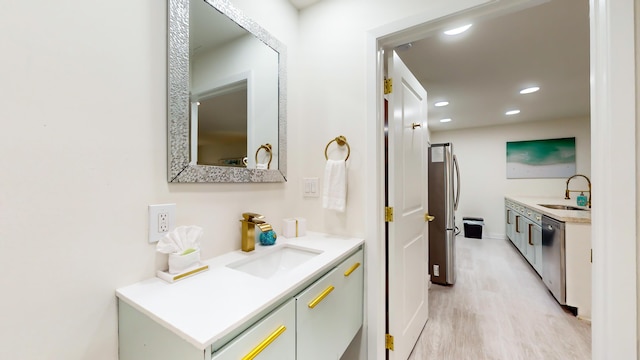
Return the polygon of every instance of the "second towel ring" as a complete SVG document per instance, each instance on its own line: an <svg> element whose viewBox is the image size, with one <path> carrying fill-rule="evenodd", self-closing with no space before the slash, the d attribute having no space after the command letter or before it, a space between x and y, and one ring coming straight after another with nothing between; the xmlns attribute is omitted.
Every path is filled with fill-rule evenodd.
<svg viewBox="0 0 640 360"><path fill-rule="evenodd" d="M333 139L326 145L325 150L325 157L327 161L328 159L328 149L331 143L335 142L340 146L344 146L346 145L348 152L345 161L349 159L350 153L350 147L345 136L341 135Z"/></svg>
<svg viewBox="0 0 640 360"><path fill-rule="evenodd" d="M258 155L261 149L265 149L266 153L267 151L269 155L269 160L267 165L267 169L270 169L270 165L272 161L273 154L272 153L272 145L268 143L265 144L260 146L257 150L255 156L255 161L257 166L258 162Z"/></svg>

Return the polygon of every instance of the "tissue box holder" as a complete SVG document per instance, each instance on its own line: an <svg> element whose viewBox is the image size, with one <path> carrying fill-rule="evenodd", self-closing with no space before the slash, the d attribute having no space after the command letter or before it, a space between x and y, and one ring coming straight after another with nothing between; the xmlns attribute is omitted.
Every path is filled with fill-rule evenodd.
<svg viewBox="0 0 640 360"><path fill-rule="evenodd" d="M306 235L306 218L294 218L284 219L283 230L282 235L288 238L299 237Z"/></svg>
<svg viewBox="0 0 640 360"><path fill-rule="evenodd" d="M200 262L200 249L185 255L181 255L176 253L170 254L168 259L169 269L166 271L158 271L157 276L162 279L171 283L207 270L208 270L208 265L202 265Z"/></svg>

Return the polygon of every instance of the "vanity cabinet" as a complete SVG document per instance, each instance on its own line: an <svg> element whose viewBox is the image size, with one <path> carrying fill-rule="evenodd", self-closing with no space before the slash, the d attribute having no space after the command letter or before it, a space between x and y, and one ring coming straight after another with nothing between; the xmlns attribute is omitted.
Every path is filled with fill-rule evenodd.
<svg viewBox="0 0 640 360"><path fill-rule="evenodd" d="M295 239L279 246L304 246L321 251L314 260L326 255L327 262L309 260L289 273L276 278L264 279L231 269L226 265L255 254L230 254L229 259L211 259L209 271L177 283L168 284L159 279L149 279L118 290L119 360L151 359L156 360L223 360L254 359L303 360L340 358L363 324L364 264L362 239L343 239L322 235L313 235L302 239Z"/></svg>
<svg viewBox="0 0 640 360"><path fill-rule="evenodd" d="M265 348L254 358L262 360L285 360L290 359L313 360L338 359L342 355L361 326L363 318L363 251L360 250L298 294L284 305L252 326L218 351L213 354L212 360L251 359L250 354L258 349Z"/></svg>
<svg viewBox="0 0 640 360"><path fill-rule="evenodd" d="M338 359L344 352L362 324L363 312L363 284L362 251L359 251L329 273L305 290L296 296L297 344L297 359L311 360Z"/></svg>
<svg viewBox="0 0 640 360"><path fill-rule="evenodd" d="M237 359L283 360L292 360L296 359L296 316L295 301L292 299L262 319L245 331L226 346L219 351L213 354L212 360Z"/></svg>

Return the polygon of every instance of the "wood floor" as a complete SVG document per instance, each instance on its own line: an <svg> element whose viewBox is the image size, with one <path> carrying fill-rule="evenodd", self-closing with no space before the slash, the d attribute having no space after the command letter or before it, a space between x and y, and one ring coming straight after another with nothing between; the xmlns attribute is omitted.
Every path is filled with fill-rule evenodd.
<svg viewBox="0 0 640 360"><path fill-rule="evenodd" d="M457 277L455 286L432 285L429 291L429 320L408 360L436 359L440 360L483 359L516 360L591 359L591 327L589 323L578 319L561 308L534 271L507 240L483 239L471 239L458 236L456 240Z"/></svg>

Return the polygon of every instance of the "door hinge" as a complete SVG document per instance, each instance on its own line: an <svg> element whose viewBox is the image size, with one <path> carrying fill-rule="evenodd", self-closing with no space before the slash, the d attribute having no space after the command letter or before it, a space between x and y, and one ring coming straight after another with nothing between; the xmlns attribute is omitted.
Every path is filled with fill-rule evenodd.
<svg viewBox="0 0 640 360"><path fill-rule="evenodd" d="M393 82L392 78L387 78L389 79L384 79L384 94L388 94L392 93L393 87Z"/></svg>
<svg viewBox="0 0 640 360"><path fill-rule="evenodd" d="M393 336L389 334L385 334L385 348L392 351L394 350L394 340Z"/></svg>
<svg viewBox="0 0 640 360"><path fill-rule="evenodd" d="M393 207L385 207L385 222L393 222Z"/></svg>

